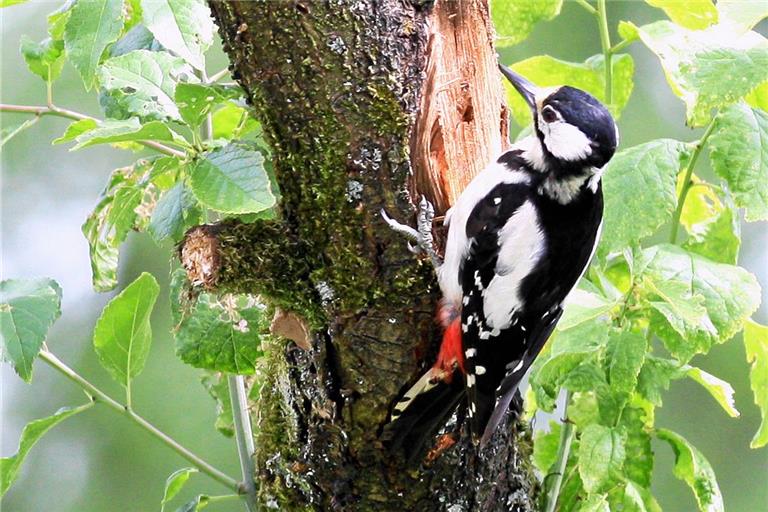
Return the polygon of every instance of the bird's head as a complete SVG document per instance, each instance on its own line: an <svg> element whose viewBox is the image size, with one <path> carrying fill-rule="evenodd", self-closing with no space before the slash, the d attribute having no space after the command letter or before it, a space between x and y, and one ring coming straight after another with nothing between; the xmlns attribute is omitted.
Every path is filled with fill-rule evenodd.
<svg viewBox="0 0 768 512"><path fill-rule="evenodd" d="M540 88L505 66L500 66L501 72L522 96L530 107L533 115L534 131L542 147L543 157L548 167L572 169L602 168L612 157L618 144L618 131L612 116L604 105L591 95L581 90L568 86Z"/></svg>

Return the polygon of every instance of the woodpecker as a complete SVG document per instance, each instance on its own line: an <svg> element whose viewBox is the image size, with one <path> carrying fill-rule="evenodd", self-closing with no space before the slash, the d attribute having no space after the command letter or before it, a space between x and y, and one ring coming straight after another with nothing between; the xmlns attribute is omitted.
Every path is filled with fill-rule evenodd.
<svg viewBox="0 0 768 512"><path fill-rule="evenodd" d="M422 199L417 230L394 221L381 212L390 226L417 241L414 251L424 250L433 258L442 294L438 317L445 331L436 363L397 403L382 436L391 449L401 449L412 460L460 404L465 407L473 440L481 446L487 442L506 412L523 376L538 355L562 315L564 300L584 273L594 253L599 238L603 209L601 172L614 153L618 143L618 129L607 108L587 92L568 86L541 89L510 69L500 65L501 73L508 79L530 107L533 119L532 135L519 141L478 174L466 187L444 217L448 229L443 262L439 260L432 246L431 223L434 214L431 205Z"/></svg>

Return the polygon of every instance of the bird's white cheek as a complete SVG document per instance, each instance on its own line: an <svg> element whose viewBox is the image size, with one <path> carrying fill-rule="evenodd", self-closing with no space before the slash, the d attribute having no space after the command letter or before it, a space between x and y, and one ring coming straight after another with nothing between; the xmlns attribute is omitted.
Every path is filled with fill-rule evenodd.
<svg viewBox="0 0 768 512"><path fill-rule="evenodd" d="M544 135L544 143L551 154L558 159L568 161L576 161L581 160L591 155L592 149L589 138L576 126L563 122L548 123L546 127L542 127L542 132Z"/></svg>

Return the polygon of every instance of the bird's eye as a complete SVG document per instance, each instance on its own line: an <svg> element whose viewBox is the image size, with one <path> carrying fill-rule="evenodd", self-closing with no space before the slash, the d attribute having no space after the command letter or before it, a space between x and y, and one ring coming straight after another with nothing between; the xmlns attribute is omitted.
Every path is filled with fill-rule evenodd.
<svg viewBox="0 0 768 512"><path fill-rule="evenodd" d="M557 120L558 117L555 111L551 107L547 106L541 112L542 119L547 123L551 123Z"/></svg>

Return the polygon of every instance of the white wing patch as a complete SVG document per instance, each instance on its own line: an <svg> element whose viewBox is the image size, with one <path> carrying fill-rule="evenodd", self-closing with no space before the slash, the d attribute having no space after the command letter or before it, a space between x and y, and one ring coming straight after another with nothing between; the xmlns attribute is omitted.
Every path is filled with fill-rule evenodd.
<svg viewBox="0 0 768 512"><path fill-rule="evenodd" d="M476 204L489 194L492 189L499 184L527 183L531 180L524 172L516 170L510 170L506 165L495 162L489 165L472 180L461 194L446 216L446 223L450 222L443 265L438 269L438 278L441 290L445 299L453 304L460 305L462 300L462 291L458 277L459 269L462 262L466 257L469 246L466 235L466 226L468 218Z"/></svg>
<svg viewBox="0 0 768 512"><path fill-rule="evenodd" d="M541 230L536 209L530 201L525 201L507 221L499 233L499 253L494 276L483 293L484 301L483 306L487 325L495 329L505 329L511 324L514 311L524 309L519 293L519 288L522 281L533 269L540 259L545 249L545 238Z"/></svg>

